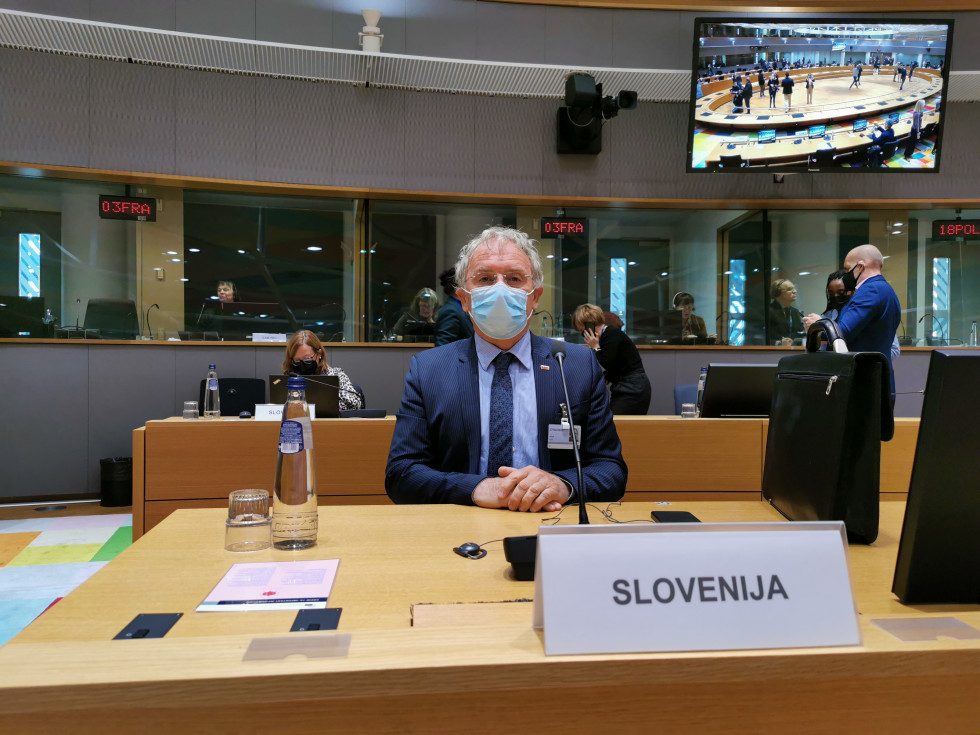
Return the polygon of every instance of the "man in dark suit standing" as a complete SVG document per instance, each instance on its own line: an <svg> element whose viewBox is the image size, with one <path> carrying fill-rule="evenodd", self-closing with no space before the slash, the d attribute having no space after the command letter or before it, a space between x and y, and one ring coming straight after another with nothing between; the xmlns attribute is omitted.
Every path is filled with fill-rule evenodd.
<svg viewBox="0 0 980 735"><path fill-rule="evenodd" d="M530 335L528 320L543 293L543 272L535 244L522 231L492 226L462 247L456 266L457 295L475 327L474 337L417 353L412 359L394 431L386 470L385 489L395 503L454 503L520 511L555 511L574 497L576 471L571 449L548 449L548 425L560 425L564 399L558 365L551 352L552 341ZM568 343L565 364L574 423L581 428L581 453L587 498L604 502L618 500L624 495L627 474L600 367L591 349Z"/></svg>
<svg viewBox="0 0 980 735"><path fill-rule="evenodd" d="M869 243L850 250L844 261L843 285L846 291L854 290L854 294L841 311L837 321L843 337L850 352L877 352L885 356L889 361L891 390L895 392L894 374L892 366L891 350L901 318L901 306L895 291L882 276L883 256L878 248ZM812 314L807 317L808 323L820 316Z"/></svg>
<svg viewBox="0 0 980 735"><path fill-rule="evenodd" d="M474 329L471 321L462 308L461 302L456 297L455 269L446 269L439 277L447 301L440 309L436 318L435 335L435 343L437 347L451 342L473 336Z"/></svg>

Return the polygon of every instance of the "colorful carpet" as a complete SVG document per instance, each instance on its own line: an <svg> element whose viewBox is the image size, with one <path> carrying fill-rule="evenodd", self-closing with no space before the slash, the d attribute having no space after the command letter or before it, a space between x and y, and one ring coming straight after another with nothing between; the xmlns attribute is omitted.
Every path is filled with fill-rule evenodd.
<svg viewBox="0 0 980 735"><path fill-rule="evenodd" d="M132 516L128 514L101 515L0 521L0 645L4 644L50 607L86 580L132 543Z"/></svg>

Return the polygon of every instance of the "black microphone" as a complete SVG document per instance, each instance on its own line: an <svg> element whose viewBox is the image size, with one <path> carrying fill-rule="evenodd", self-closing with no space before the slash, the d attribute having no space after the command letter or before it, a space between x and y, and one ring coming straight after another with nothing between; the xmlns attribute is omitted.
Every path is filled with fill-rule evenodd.
<svg viewBox="0 0 980 735"><path fill-rule="evenodd" d="M149 314L152 309L155 308L159 309L160 308L158 303L155 303L148 307L145 314L145 326L151 340L153 336L152 331L150 325Z"/></svg>
<svg viewBox="0 0 980 735"><path fill-rule="evenodd" d="M555 340L551 345L551 351L558 363L565 399L565 404L568 409L568 414L570 429L570 436L575 458L578 484L579 523L583 525L589 524L586 508L585 488L579 449L579 442L576 435L574 422L572 416L571 405L563 363L566 355L566 346L564 342Z"/></svg>
<svg viewBox="0 0 980 735"><path fill-rule="evenodd" d="M199 315L195 323L195 326L198 326L201 320L203 313L209 302L206 300L202 302L202 307L199 313Z"/></svg>

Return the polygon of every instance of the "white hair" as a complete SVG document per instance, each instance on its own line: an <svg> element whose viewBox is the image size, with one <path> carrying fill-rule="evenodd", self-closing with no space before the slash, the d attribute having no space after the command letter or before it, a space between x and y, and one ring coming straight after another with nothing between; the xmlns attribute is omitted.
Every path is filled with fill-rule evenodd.
<svg viewBox="0 0 980 735"><path fill-rule="evenodd" d="M535 241L522 231L517 229L500 226L491 226L473 238L462 247L455 265L455 280L460 287L464 287L466 274L472 255L481 245L496 241L512 243L528 257L531 265L533 286L539 289L543 284L543 273L540 256Z"/></svg>

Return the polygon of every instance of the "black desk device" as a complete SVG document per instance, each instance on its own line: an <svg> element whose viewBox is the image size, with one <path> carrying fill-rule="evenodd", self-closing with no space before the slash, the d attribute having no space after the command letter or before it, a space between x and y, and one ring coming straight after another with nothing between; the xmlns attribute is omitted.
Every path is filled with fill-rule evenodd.
<svg viewBox="0 0 980 735"><path fill-rule="evenodd" d="M115 636L113 640L120 640L146 638L162 638L166 634L182 615L184 613L168 613L164 614L139 614Z"/></svg>
<svg viewBox="0 0 980 735"><path fill-rule="evenodd" d="M536 560L537 540L537 535L508 537L503 540L505 558L512 566L515 579L522 581L533 581L534 577Z"/></svg>

